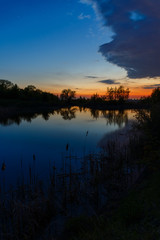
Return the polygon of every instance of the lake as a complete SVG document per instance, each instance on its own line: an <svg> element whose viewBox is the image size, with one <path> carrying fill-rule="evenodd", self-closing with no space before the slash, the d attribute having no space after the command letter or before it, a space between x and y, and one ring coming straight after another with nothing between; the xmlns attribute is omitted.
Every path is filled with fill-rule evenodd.
<svg viewBox="0 0 160 240"><path fill-rule="evenodd" d="M36 166L36 173L40 179L47 179L49 176L49 170L51 166L55 166L59 171L62 167L64 159L67 155L73 156L72 159L74 159L72 163L74 169L78 169L80 166L80 159L90 153L96 153L102 150L102 141L106 135L110 135L116 131L126 126L130 120L134 119L135 112L132 110L119 111L82 109L77 107L73 107L70 109L65 109L55 110L51 113L37 114L33 114L30 116L23 116L10 119L0 120L0 164L5 163L5 171L1 171L1 180L2 182L5 176L5 184L15 184L21 175L22 169L23 170L26 180L29 174L29 168L35 164Z"/></svg>

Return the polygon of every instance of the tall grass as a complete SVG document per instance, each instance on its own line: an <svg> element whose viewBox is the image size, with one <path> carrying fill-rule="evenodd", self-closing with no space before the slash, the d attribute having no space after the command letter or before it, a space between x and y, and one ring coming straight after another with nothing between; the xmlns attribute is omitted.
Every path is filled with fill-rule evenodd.
<svg viewBox="0 0 160 240"><path fill-rule="evenodd" d="M116 202L134 183L143 169L143 165L140 160L141 152L141 136L131 133L128 138L127 144L122 144L118 137L109 141L105 149L99 153L93 154L89 154L80 159L81 165L79 170L74 170L72 163L76 156L73 156L69 150L69 144L66 145L66 155L63 159L63 166L59 172L54 164L50 164L50 169L48 174L50 181L46 184L36 176L36 157L33 153L33 163L28 170L28 182L25 181L23 175L23 163L21 160L21 178L15 186L6 191L4 186L1 192L0 211L0 239L5 240L10 240L14 239L18 240L39 239L43 236L44 229L47 229L44 234L49 238L59 231L59 225L56 230L55 223L59 217L64 218L65 216L69 217L76 216L83 214L91 216L98 216L104 208L109 212L114 206ZM4 165L3 167L3 171L5 171ZM88 133L87 131L86 138Z"/></svg>

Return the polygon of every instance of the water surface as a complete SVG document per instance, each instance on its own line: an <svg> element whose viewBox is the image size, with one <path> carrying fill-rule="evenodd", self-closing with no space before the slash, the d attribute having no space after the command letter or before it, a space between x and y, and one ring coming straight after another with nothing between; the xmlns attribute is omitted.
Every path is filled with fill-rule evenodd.
<svg viewBox="0 0 160 240"><path fill-rule="evenodd" d="M62 167L65 156L77 156L77 160L74 160L73 167L78 169L80 165L80 159L85 155L91 153L95 153L102 150L98 143L108 134L114 133L118 129L125 127L129 120L133 119L135 114L134 110L116 111L104 111L85 109L80 109L76 107L69 109L63 109L54 111L51 113L46 113L39 115L23 116L4 120L0 122L0 164L5 163L6 167L5 171L1 172L1 178L5 177L5 181L9 184L14 184L20 175L21 175L22 169L26 176L29 174L29 167L33 165L33 161L36 166L36 172L40 178L47 178L49 175L49 168L54 165L58 170ZM33 160L33 155L35 155L35 160ZM69 149L65 149L67 145Z"/></svg>

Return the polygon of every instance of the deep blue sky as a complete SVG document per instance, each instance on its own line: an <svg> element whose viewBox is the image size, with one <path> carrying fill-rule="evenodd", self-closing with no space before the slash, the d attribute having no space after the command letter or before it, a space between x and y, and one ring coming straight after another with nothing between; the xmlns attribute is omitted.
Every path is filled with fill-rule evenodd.
<svg viewBox="0 0 160 240"><path fill-rule="evenodd" d="M151 46L155 38L149 38L148 44L142 47L142 41L138 42L137 39L147 39L148 33L145 27L148 24L150 32L156 33L155 23L160 24L157 20L155 9L155 0L152 1L153 4L147 5L149 1L140 0L132 1L122 0L121 5L118 5L117 1L111 0L100 1L94 0L27 0L0 0L0 79L7 79L17 84L21 87L31 84L33 84L39 88L56 93L60 92L64 88L71 88L75 90L80 94L82 93L87 94L95 92L101 93L112 83L116 85L121 83L132 88L136 86L144 85L146 88L159 83L157 79L160 76L159 67L155 62L144 62L152 67L152 71L149 72L148 67L144 69L143 62L146 58L145 51L150 45L150 52L154 50L154 45ZM134 42L142 56L138 58L140 60L135 59L135 51L133 51L133 42L129 40L133 35ZM146 82L148 78L156 78L156 82ZM150 58L155 56L151 53ZM157 8L160 8L158 3Z"/></svg>

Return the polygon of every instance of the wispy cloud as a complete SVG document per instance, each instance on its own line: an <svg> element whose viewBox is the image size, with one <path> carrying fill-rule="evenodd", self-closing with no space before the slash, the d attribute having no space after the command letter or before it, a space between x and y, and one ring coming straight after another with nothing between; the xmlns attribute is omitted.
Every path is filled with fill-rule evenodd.
<svg viewBox="0 0 160 240"><path fill-rule="evenodd" d="M155 84L153 85L147 85L142 88L144 89L152 89L160 87L160 84Z"/></svg>
<svg viewBox="0 0 160 240"><path fill-rule="evenodd" d="M92 1L90 0L79 0L79 2L84 4L88 4L88 5L92 3Z"/></svg>
<svg viewBox="0 0 160 240"><path fill-rule="evenodd" d="M97 81L101 83L111 85L120 84L122 83L115 81L117 80L108 79L107 80L103 80Z"/></svg>
<svg viewBox="0 0 160 240"><path fill-rule="evenodd" d="M94 76L85 76L85 78L94 79L98 78L100 77Z"/></svg>
<svg viewBox="0 0 160 240"><path fill-rule="evenodd" d="M84 15L84 13L81 13L78 17L78 19L82 20L86 19L90 19L92 17L89 15Z"/></svg>
<svg viewBox="0 0 160 240"><path fill-rule="evenodd" d="M94 10L97 17L97 19L101 19L101 17L99 9L98 2L95 0L79 0L80 3L84 4L91 5Z"/></svg>

